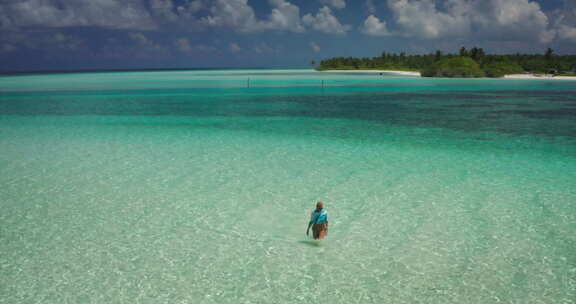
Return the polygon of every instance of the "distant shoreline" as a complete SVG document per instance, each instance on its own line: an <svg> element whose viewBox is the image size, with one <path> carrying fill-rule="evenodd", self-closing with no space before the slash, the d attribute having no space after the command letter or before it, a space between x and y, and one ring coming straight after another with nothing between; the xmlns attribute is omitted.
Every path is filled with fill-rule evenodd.
<svg viewBox="0 0 576 304"><path fill-rule="evenodd" d="M555 76L549 75L527 74L510 74L503 77L497 78L491 78L487 77L479 78L480 79L486 78L487 79L517 79L556 80L576 80L576 76ZM389 70L365 70L360 69L356 70L322 70L318 72L327 72L350 73L382 73L395 74L405 76L412 76L421 77L420 72L403 71ZM433 78L438 78L436 77L430 77Z"/></svg>

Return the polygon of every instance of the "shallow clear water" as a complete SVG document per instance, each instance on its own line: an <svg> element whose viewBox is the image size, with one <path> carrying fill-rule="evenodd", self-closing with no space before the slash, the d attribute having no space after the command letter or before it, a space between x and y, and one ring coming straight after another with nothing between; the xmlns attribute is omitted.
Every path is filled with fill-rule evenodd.
<svg viewBox="0 0 576 304"><path fill-rule="evenodd" d="M311 301L342 303L576 303L576 81L427 79L368 74L331 74L300 70L238 70L228 71L146 72L10 76L0 77L0 303L299 303ZM325 202L330 218L329 238L317 243L304 237L309 213L318 199Z"/></svg>

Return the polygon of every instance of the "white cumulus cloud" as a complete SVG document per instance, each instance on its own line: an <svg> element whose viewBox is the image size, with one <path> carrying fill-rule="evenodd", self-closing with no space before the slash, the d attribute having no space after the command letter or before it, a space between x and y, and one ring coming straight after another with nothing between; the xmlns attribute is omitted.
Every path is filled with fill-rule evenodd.
<svg viewBox="0 0 576 304"><path fill-rule="evenodd" d="M555 17L555 25L557 28L558 39L564 41L572 42L576 42L576 1L570 0L564 0L564 7L556 12Z"/></svg>
<svg viewBox="0 0 576 304"><path fill-rule="evenodd" d="M472 3L473 16L472 21L474 27L477 28L477 33L481 36L490 37L498 40L502 39L511 40L528 40L536 37L540 43L549 43L555 38L555 30L550 28L550 21L537 2L529 0L495 0L481 1L477 0Z"/></svg>
<svg viewBox="0 0 576 304"><path fill-rule="evenodd" d="M203 18L202 21L206 25L218 27L228 27L241 32L256 32L266 30L281 30L297 32L303 32L304 28L301 23L299 7L285 0L269 0L272 9L267 19L262 20L258 20L252 7L249 5L247 0L216 0L209 9L211 14Z"/></svg>
<svg viewBox="0 0 576 304"><path fill-rule="evenodd" d="M505 39L511 41L529 40L536 36L540 43L548 43L554 39L556 31L551 27L547 16L542 10L538 3L532 0L448 0L444 1L430 0L388 0L387 4L392 14L395 32L401 35L430 39L453 37L464 37L473 36L490 40L498 40ZM375 27L379 25L373 17L365 20L364 33L369 34L366 23Z"/></svg>
<svg viewBox="0 0 576 304"><path fill-rule="evenodd" d="M558 35L560 39L574 41L572 42L576 42L576 27L566 26L568 25L560 25L558 31Z"/></svg>
<svg viewBox="0 0 576 304"><path fill-rule="evenodd" d="M243 32L249 32L258 31L260 28L253 9L248 4L247 0L216 0L210 8L211 15L206 16L202 20L204 23L210 26L223 27L230 27Z"/></svg>
<svg viewBox="0 0 576 304"><path fill-rule="evenodd" d="M333 34L345 34L351 28L349 25L345 25L341 24L337 18L332 14L332 11L329 7L325 6L319 9L317 15L308 14L304 15L302 19L303 23L317 31Z"/></svg>
<svg viewBox="0 0 576 304"><path fill-rule="evenodd" d="M386 22L381 20L375 16L371 15L366 18L366 19L361 30L363 33L372 36L390 36L391 34L389 30L387 28Z"/></svg>
<svg viewBox="0 0 576 304"><path fill-rule="evenodd" d="M400 32L408 36L414 36L432 39L444 36L457 35L464 35L469 32L470 26L469 18L466 11L461 10L459 6L448 7L445 12L439 10L434 0L389 0L388 5L394 16L395 22L400 29Z"/></svg>
<svg viewBox="0 0 576 304"><path fill-rule="evenodd" d="M297 32L303 32L304 28L301 23L300 18L300 12L299 7L287 1L281 0L270 0L270 3L274 6L270 15L268 19L263 22L263 27L267 29L282 30Z"/></svg>

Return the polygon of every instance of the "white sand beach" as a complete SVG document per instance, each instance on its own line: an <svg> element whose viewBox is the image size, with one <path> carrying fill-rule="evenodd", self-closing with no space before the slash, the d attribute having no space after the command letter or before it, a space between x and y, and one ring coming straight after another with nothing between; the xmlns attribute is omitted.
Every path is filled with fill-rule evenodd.
<svg viewBox="0 0 576 304"><path fill-rule="evenodd" d="M540 79L540 80L544 79L549 80L547 79L554 80L576 80L576 76L556 76L545 74L547 75L531 74L509 74L511 75L506 75L502 78L509 79ZM323 72L353 73L384 73L400 75L407 76L412 76L421 77L420 72L403 71L387 70L324 70Z"/></svg>
<svg viewBox="0 0 576 304"><path fill-rule="evenodd" d="M576 80L576 76L555 76L547 74L543 75L535 74L513 74L509 75L505 75L504 78L509 79L546 79L565 80Z"/></svg>
<svg viewBox="0 0 576 304"><path fill-rule="evenodd" d="M387 70L325 70L320 72L328 72L349 73L385 73L401 75L406 76L416 76L420 77L420 72L403 71Z"/></svg>

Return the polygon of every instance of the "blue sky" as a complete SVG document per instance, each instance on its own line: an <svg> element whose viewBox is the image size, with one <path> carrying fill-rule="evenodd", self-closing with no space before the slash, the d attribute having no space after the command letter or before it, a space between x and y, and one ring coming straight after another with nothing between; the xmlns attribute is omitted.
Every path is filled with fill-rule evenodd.
<svg viewBox="0 0 576 304"><path fill-rule="evenodd" d="M57 69L166 68L210 67L304 67L309 61L336 56L377 56L383 51L418 53L432 52L438 49L447 52L455 52L462 46L470 47L477 46L494 53L542 53L550 46L559 54L576 54L576 0L309 0L0 0L0 71Z"/></svg>

